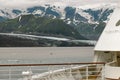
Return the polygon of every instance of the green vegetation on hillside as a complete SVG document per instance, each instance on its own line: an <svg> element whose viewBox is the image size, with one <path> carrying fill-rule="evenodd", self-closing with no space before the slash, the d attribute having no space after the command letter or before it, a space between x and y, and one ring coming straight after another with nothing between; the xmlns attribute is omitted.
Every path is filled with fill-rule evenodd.
<svg viewBox="0 0 120 80"><path fill-rule="evenodd" d="M22 15L17 18L8 20L4 22L0 22L0 32L15 33L33 34L42 35L40 34L44 35L53 36L57 36L66 37L74 39L87 39L85 38L79 34L79 32L75 29L61 20L59 19L55 19L44 17L37 17L33 15Z"/></svg>
<svg viewBox="0 0 120 80"><path fill-rule="evenodd" d="M103 30L105 27L106 23L102 22L99 22L99 24L95 24L85 23L81 22L76 28L81 35L86 37L91 40L97 40L101 34Z"/></svg>

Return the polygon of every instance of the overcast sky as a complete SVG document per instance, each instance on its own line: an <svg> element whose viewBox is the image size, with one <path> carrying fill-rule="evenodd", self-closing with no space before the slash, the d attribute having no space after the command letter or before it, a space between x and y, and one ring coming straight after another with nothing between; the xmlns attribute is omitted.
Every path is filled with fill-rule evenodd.
<svg viewBox="0 0 120 80"><path fill-rule="evenodd" d="M120 0L0 0L0 8L3 7L7 7L5 8L9 7L7 8L12 7L26 7L30 6L43 4L45 3L49 3L52 4L50 3L54 4L65 5L67 5L65 4L74 6L77 5L86 5L91 4L106 3L116 3ZM59 4L60 3L62 4Z"/></svg>

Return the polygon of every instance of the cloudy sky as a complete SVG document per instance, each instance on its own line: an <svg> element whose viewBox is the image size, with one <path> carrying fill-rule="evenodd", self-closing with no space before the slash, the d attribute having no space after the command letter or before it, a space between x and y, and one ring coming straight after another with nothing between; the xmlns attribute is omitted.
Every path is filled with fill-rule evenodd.
<svg viewBox="0 0 120 80"><path fill-rule="evenodd" d="M36 5L46 4L44 3L49 4L47 3L54 4L58 5L56 4L61 5L67 5L65 4L74 6L77 5L86 5L91 4L106 3L118 3L118 1L120 2L119 0L4 0L0 0L0 8L3 7L26 7Z"/></svg>

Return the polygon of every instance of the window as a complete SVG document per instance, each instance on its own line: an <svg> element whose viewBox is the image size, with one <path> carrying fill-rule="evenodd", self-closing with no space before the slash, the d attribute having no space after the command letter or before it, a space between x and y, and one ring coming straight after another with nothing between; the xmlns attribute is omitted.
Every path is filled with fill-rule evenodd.
<svg viewBox="0 0 120 80"><path fill-rule="evenodd" d="M116 24L116 26L119 26L120 24L120 19Z"/></svg>

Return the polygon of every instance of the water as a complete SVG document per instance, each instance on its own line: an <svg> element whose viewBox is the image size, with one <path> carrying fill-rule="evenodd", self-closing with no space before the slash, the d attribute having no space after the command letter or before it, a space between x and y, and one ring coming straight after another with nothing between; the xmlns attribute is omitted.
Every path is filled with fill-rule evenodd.
<svg viewBox="0 0 120 80"><path fill-rule="evenodd" d="M0 50L0 64L22 64L26 63L24 64L35 63L33 64L38 63L58 63L75 62L92 62L93 60L93 56L94 52L93 51L93 47L1 47ZM22 74L23 70L24 71L32 70L33 74L34 75L38 74L39 72L39 74L44 72L48 72L50 69L50 71L56 69L62 69L63 67L66 68L71 66L69 65L67 66L36 66L37 67L33 66L25 66L19 67L21 66L17 67L16 66L14 67L2 67L1 65L0 70L0 80L16 80L20 79L24 77Z"/></svg>
<svg viewBox="0 0 120 80"><path fill-rule="evenodd" d="M93 60L94 55L93 48L94 47L1 47L0 50L0 64L8 64L8 63L12 64L17 63L15 64L26 63L58 63L73 62L92 62Z"/></svg>

